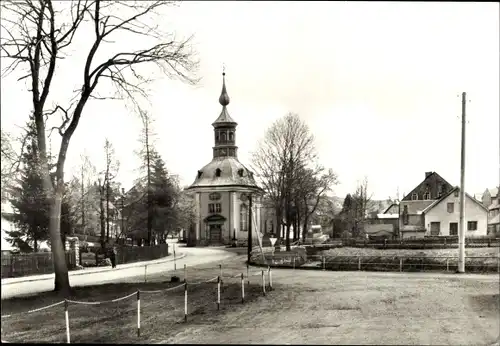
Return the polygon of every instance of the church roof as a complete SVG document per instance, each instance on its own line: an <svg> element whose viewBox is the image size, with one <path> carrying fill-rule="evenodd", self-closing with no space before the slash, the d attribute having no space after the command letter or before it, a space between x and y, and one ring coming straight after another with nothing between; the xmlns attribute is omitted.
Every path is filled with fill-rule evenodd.
<svg viewBox="0 0 500 346"><path fill-rule="evenodd" d="M246 187L252 188L260 190L254 178L253 173L234 157L219 157L214 159L197 172L196 178L192 185L186 189L190 189L206 187L229 187L233 186Z"/></svg>

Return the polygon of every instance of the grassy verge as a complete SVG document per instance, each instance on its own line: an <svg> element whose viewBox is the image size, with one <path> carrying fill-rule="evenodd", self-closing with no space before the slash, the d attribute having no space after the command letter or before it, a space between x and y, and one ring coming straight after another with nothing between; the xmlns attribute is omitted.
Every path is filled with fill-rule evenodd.
<svg viewBox="0 0 500 346"><path fill-rule="evenodd" d="M125 300L97 305L82 305L70 304L69 311L71 342L108 343L146 343L155 342L173 336L190 325L209 323L216 323L219 318L228 311L241 308L241 278L231 279L227 277L243 272L246 267L241 263L224 265L223 282L221 293L221 309L217 311L216 299L217 293L216 283L190 284L204 281L219 275L219 269L215 265L190 268L188 282L188 322L184 324L184 291L182 287L172 291L155 293L141 293L141 336L137 338L137 301L135 295ZM60 305L50 309L28 314L15 314L53 304L61 300L53 291L42 294L20 298L15 298L2 301L2 315L13 315L7 318L2 318L2 339L11 342L42 342L53 343L66 342L65 330L64 305ZM87 301L102 301L115 299L138 291L150 291L159 290L180 285L164 281L174 274L183 279L183 272L179 271L148 277L148 283L140 283L143 277L127 279L124 283L74 288L70 300ZM260 284L260 276L252 276L248 285L245 279L245 304L250 303L263 294Z"/></svg>

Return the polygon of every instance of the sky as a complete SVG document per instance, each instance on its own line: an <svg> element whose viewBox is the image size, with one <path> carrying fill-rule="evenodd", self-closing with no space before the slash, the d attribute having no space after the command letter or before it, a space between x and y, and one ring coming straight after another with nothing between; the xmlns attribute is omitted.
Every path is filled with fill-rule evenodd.
<svg viewBox="0 0 500 346"><path fill-rule="evenodd" d="M226 83L231 102L227 110L238 123L237 140L240 161L247 165L258 141L274 121L290 112L297 113L309 126L314 135L321 163L338 174L339 182L332 193L342 197L355 190L357 182L366 176L374 198L383 199L407 193L423 180L426 171L436 171L454 186L460 184L461 92L467 92L466 161L465 179L466 191L473 194L498 185L500 180L499 101L499 3L425 2L203 2L189 1L168 9L156 24L182 38L194 34L193 46L200 62L197 75L202 79L195 87L168 78L147 67L143 72L153 74L156 79L150 86L149 110L154 118L155 144L171 173L178 175L183 185L192 184L198 170L212 160L213 130L211 123L219 116L222 66L226 66ZM140 164L137 155L141 125L139 117L117 100L90 100L71 142L66 163L66 179L70 178L80 163L80 155L85 152L99 168L104 166L103 144L106 137L113 143L120 166L119 179L126 188L131 187ZM75 39L73 48L57 69L51 100L66 103L74 89L81 85L83 54L78 54L91 45L92 28L86 28ZM30 112L30 95L24 82L15 73L2 79L1 92L1 126L14 133L25 122ZM115 48L133 50L144 46L144 39L126 35L117 35L98 55L105 59ZM54 133L51 146L56 149L60 138Z"/></svg>

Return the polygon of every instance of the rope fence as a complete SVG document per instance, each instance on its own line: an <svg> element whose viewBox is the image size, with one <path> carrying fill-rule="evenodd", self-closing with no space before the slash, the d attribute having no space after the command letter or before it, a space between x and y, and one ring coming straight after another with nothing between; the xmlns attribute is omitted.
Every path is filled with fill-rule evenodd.
<svg viewBox="0 0 500 346"><path fill-rule="evenodd" d="M134 292L121 297L109 300L95 301L83 301L67 299L39 308L19 313L15 313L1 316L2 319L7 319L14 316L30 314L49 309L62 305L64 306L65 332L66 343L71 343L70 317L71 305L88 306L96 306L115 303L136 297L136 307L137 337L141 338L141 308L141 299L144 300L147 295L153 295L158 293L162 293L178 291L180 293L183 289L183 308L184 322L187 322L190 312L206 307L213 304L216 310L220 310L222 304L221 297L223 292L222 289L224 279L229 280L238 279L241 289L241 303L245 303L245 280L250 285L250 278L260 276L260 284L262 291L262 295L266 297L266 289L272 292L272 271L270 266L265 270L250 270L247 265L246 276L244 272L233 275L224 274L222 270L222 265L219 265L219 275L203 281L191 282L187 282L187 268L184 264L184 282L176 286L157 290L144 290L140 289ZM189 295L190 289L200 285L209 283L216 283L216 292L214 300L209 300L205 303L189 306Z"/></svg>

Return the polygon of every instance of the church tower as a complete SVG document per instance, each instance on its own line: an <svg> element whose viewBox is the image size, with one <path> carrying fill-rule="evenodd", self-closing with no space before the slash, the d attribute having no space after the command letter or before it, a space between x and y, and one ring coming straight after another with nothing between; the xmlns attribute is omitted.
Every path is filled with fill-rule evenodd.
<svg viewBox="0 0 500 346"><path fill-rule="evenodd" d="M222 106L222 110L219 116L212 125L214 127L215 145L213 148L213 159L219 158L230 157L237 158L237 154L236 137L235 138L237 124L231 117L227 109L230 99L227 92L225 82L225 72L223 72L223 82L221 94L219 98L219 102Z"/></svg>

